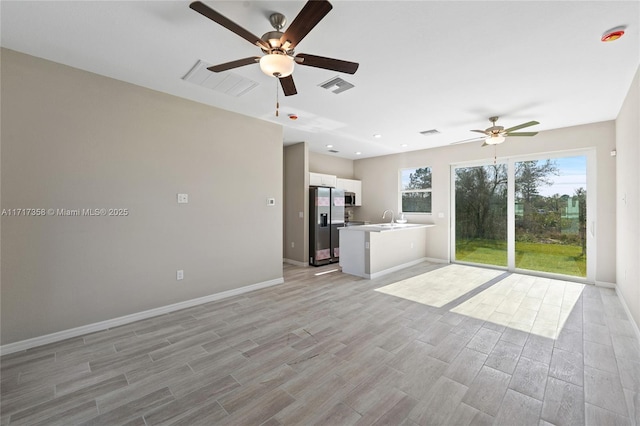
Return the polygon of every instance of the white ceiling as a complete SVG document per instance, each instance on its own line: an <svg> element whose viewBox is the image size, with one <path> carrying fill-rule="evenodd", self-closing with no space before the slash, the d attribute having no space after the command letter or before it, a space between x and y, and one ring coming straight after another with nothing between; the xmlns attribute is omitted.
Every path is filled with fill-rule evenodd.
<svg viewBox="0 0 640 426"><path fill-rule="evenodd" d="M296 53L308 53L359 62L361 66L354 76L298 65L293 73L299 95L280 98L280 117L275 117L276 80L263 74L256 64L237 69L232 72L260 83L256 88L237 98L181 80L198 60L214 64L260 54L260 49L190 9L187 2L161 1L4 1L0 1L1 46L181 97L279 123L284 126L285 144L307 140L312 151L327 153L326 144L333 144L340 157L355 159L435 147L474 137L469 129L487 128L489 115L501 115L499 123L507 127L537 119L541 124L526 130L544 130L615 119L640 61L640 1L332 1L333 9L296 48ZM282 12L291 21L303 6L305 1L204 1L208 5L258 36L271 30L267 17L274 11ZM338 74L356 87L337 95L317 86ZM616 42L602 43L599 38L606 30L626 24L626 35ZM441 134L425 137L418 132L436 128ZM535 138L518 138L507 143L535 143ZM290 112L299 115L297 122L287 118Z"/></svg>

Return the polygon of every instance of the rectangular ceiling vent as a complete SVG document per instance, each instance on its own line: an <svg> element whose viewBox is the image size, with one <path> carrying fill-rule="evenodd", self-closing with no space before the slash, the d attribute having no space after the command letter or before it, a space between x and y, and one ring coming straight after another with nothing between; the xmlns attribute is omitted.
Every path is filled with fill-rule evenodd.
<svg viewBox="0 0 640 426"><path fill-rule="evenodd" d="M336 94L339 94L356 86L346 81L339 77L335 77L325 82L320 84L319 86L331 91Z"/></svg>
<svg viewBox="0 0 640 426"><path fill-rule="evenodd" d="M339 153L339 152L338 150L330 149L329 148L328 152L335 153Z"/></svg>
<svg viewBox="0 0 640 426"><path fill-rule="evenodd" d="M201 60L200 59L182 79L209 89L235 97L239 97L247 93L259 85L259 83L228 71L221 73L215 73L206 69L212 65Z"/></svg>
<svg viewBox="0 0 640 426"><path fill-rule="evenodd" d="M421 134L425 136L429 136L438 134L440 133L439 131L435 129L430 129L432 130L427 130L419 132Z"/></svg>

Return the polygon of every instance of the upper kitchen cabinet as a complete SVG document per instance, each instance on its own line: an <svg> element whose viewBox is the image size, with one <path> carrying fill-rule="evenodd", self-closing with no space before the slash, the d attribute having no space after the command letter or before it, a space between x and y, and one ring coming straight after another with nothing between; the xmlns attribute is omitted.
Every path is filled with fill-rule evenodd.
<svg viewBox="0 0 640 426"><path fill-rule="evenodd" d="M339 178L337 180L337 188L349 192L355 193L355 206L362 206L362 184L360 180L345 179Z"/></svg>
<svg viewBox="0 0 640 426"><path fill-rule="evenodd" d="M330 175L318 173L310 172L309 175L309 185L314 186L337 187L337 177L334 175Z"/></svg>

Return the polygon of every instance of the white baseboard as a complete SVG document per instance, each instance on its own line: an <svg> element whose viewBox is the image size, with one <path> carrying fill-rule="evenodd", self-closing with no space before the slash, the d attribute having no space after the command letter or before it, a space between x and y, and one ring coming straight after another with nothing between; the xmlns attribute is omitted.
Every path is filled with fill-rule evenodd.
<svg viewBox="0 0 640 426"><path fill-rule="evenodd" d="M638 325L633 317L624 297L617 287L616 289L616 293L630 321L635 333L636 337L636 338L640 340L640 330L638 326Z"/></svg>
<svg viewBox="0 0 640 426"><path fill-rule="evenodd" d="M450 263L449 260L445 259L434 258L427 257L425 260L432 263L439 263L446 264Z"/></svg>
<svg viewBox="0 0 640 426"><path fill-rule="evenodd" d="M427 260L427 258L421 258L390 268L371 274L365 274L365 278L372 279L389 274L408 267L416 265L423 262Z"/></svg>
<svg viewBox="0 0 640 426"><path fill-rule="evenodd" d="M5 355L79 336L104 330L183 309L202 304L211 302L280 284L284 282L283 277L250 285L202 297L156 308L120 317L41 336L0 346L0 355Z"/></svg>
<svg viewBox="0 0 640 426"><path fill-rule="evenodd" d="M599 281L595 281L595 285L598 287L600 287L612 289L616 289L616 285L613 283Z"/></svg>
<svg viewBox="0 0 640 426"><path fill-rule="evenodd" d="M284 263L291 264L297 266L305 267L309 266L309 263L307 262L302 262L290 259L288 259L284 258L283 261Z"/></svg>

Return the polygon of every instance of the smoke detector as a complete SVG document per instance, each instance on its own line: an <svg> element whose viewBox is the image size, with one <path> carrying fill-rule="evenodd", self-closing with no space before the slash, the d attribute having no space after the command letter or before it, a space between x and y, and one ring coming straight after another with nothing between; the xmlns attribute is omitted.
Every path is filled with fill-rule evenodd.
<svg viewBox="0 0 640 426"><path fill-rule="evenodd" d="M617 40L622 37L625 33L624 29L627 27L621 26L620 27L616 27L607 31L602 35L601 40L603 42L611 42Z"/></svg>

